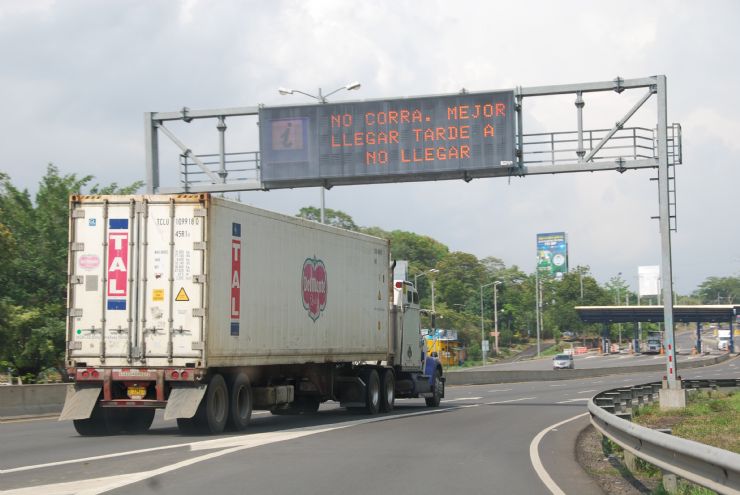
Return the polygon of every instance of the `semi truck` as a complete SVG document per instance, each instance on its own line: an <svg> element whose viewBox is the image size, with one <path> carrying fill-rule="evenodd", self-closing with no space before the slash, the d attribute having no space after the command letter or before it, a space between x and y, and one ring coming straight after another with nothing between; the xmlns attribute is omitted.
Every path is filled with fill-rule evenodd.
<svg viewBox="0 0 740 495"><path fill-rule="evenodd" d="M659 331L650 331L648 332L646 349L645 353L660 353L663 347L663 332Z"/></svg>
<svg viewBox="0 0 740 495"><path fill-rule="evenodd" d="M426 355L420 331L419 297L414 285L405 280L393 280L390 241L252 207L206 194L171 195L75 195L70 197L66 368L70 381L60 420L71 420L80 435L102 435L145 432L151 426L156 408L164 408L164 419L175 419L182 433L218 434L226 429L237 431L247 427L254 409L270 410L273 414L302 414L317 411L321 403L332 400L352 411L371 414L392 411L396 398L424 398L427 406L436 407L444 396L445 377L438 358Z"/></svg>

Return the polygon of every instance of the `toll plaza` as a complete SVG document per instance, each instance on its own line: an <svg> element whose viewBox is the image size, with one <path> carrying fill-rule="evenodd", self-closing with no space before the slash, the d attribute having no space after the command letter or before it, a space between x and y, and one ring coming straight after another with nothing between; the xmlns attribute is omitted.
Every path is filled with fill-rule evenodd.
<svg viewBox="0 0 740 495"><path fill-rule="evenodd" d="M664 309L662 305L652 306L579 306L574 308L582 321L588 323L599 323L603 324L602 331L601 344L602 352L608 353L609 325L613 323L633 323L633 348L636 352L640 352L638 322L664 322ZM673 318L675 322L689 323L696 322L696 329L695 348L697 352L702 353L701 329L703 323L729 323L730 332L729 352L734 353L734 333L733 326L737 326L737 314L740 309L740 305L673 305Z"/></svg>

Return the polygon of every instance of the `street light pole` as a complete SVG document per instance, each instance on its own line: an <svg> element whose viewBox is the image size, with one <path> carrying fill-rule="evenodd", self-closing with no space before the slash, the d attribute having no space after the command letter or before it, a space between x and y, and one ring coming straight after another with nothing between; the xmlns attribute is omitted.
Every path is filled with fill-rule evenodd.
<svg viewBox="0 0 740 495"><path fill-rule="evenodd" d="M499 343L498 322L497 297L497 286L503 282L497 281L493 282L494 292L494 332L495 352L498 357L499 353Z"/></svg>
<svg viewBox="0 0 740 495"><path fill-rule="evenodd" d="M496 284L494 282L480 286L480 312L481 334L481 346L482 360L482 364L485 365L486 361L486 352L484 346L485 337L484 330L484 325L483 302L483 288Z"/></svg>
<svg viewBox="0 0 740 495"><path fill-rule="evenodd" d="M322 89L318 87L318 96L307 93L299 90L280 87L277 91L282 95L290 95L297 93L316 99L322 104L327 104L327 97L332 95L342 90L358 90L362 85L357 81L353 81L325 95L322 93ZM321 186L320 191L320 223L325 224L325 186Z"/></svg>
<svg viewBox="0 0 740 495"><path fill-rule="evenodd" d="M432 305L432 312L434 315L435 311L435 296L434 283L434 279L432 278L430 278L431 291Z"/></svg>

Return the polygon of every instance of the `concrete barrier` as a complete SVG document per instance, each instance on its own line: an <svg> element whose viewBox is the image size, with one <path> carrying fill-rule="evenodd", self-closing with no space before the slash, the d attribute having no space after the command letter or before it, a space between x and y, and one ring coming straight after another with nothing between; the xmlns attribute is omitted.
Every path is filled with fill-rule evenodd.
<svg viewBox="0 0 740 495"><path fill-rule="evenodd" d="M474 385L542 381L554 381L598 377L610 375L643 372L665 371L665 363L652 365L568 370L504 370L500 371L488 370L475 370L457 371L445 373L447 385ZM726 354L711 358L679 363L679 370L715 365L728 359L730 355Z"/></svg>
<svg viewBox="0 0 740 495"><path fill-rule="evenodd" d="M67 384L40 384L22 385L0 386L0 418L31 416L35 416L60 413L65 399Z"/></svg>

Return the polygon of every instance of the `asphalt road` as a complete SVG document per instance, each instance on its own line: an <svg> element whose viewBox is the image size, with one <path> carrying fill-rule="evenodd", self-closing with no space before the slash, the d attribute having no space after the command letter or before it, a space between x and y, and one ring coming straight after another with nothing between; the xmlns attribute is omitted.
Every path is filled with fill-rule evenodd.
<svg viewBox="0 0 740 495"><path fill-rule="evenodd" d="M657 380L661 374L656 372L566 381L450 387L440 408L426 408L422 400L399 400L395 412L376 416L352 415L334 405L323 405L318 414L308 416L276 417L258 411L247 433L195 438L181 435L173 422L164 422L159 414L150 433L138 436L78 437L71 424L47 419L0 423L0 476L3 495L87 493L142 494L168 493L208 495L242 493L299 494L374 494L387 492L396 494L505 493L550 494L534 467L531 447L542 468L565 493L595 493L591 481L573 465L575 433L586 423L585 406L588 398L605 389ZM715 366L685 371L685 377L740 377L740 360L734 359ZM554 424L580 416L551 430ZM532 440L541 437L541 444Z"/></svg>
<svg viewBox="0 0 740 495"><path fill-rule="evenodd" d="M665 363L665 356L653 354L621 354L598 355L595 350L585 355L578 355L574 357L576 369L587 369L650 365ZM676 348L678 353L677 360L680 369L681 361L686 362L714 357L720 354L716 347L716 343L710 331L704 331L702 337L703 351L709 351L708 355L690 355L695 342L695 332L684 332L676 334ZM500 363L467 369L476 371L485 370L545 370L552 369L552 356L548 357Z"/></svg>

